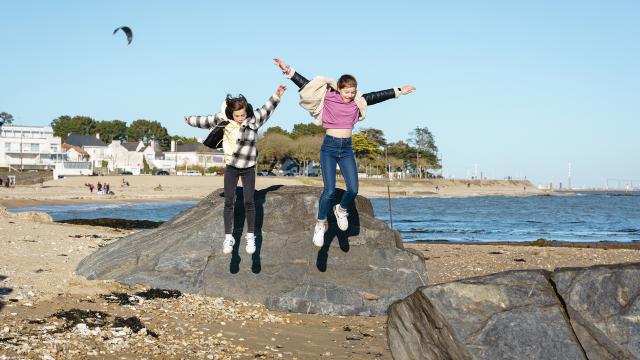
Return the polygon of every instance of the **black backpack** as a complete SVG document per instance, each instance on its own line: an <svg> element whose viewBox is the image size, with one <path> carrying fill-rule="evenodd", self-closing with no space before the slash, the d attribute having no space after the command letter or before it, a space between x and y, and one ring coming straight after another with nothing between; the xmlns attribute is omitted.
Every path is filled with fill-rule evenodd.
<svg viewBox="0 0 640 360"><path fill-rule="evenodd" d="M229 124L229 121L223 121L216 126L212 128L207 138L203 141L203 145L213 149L218 149L222 148L222 144L224 132L224 127ZM247 115L252 114L253 116L253 112L251 104L247 102L246 105L246 109ZM228 118L232 118L232 114L229 109L225 109L225 114ZM244 98L241 94L240 97Z"/></svg>
<svg viewBox="0 0 640 360"><path fill-rule="evenodd" d="M230 122L224 121L212 128L207 138L203 141L203 145L213 149L218 149L222 147L222 143L224 132L224 127Z"/></svg>

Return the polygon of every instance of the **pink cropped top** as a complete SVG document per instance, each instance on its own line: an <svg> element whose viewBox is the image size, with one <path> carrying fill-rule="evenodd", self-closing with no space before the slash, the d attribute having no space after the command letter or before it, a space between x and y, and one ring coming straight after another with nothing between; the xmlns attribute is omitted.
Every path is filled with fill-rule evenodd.
<svg viewBox="0 0 640 360"><path fill-rule="evenodd" d="M358 120L360 112L358 107L355 101L345 102L344 101L338 92L329 90L325 94L322 118L322 126L327 129L352 129Z"/></svg>

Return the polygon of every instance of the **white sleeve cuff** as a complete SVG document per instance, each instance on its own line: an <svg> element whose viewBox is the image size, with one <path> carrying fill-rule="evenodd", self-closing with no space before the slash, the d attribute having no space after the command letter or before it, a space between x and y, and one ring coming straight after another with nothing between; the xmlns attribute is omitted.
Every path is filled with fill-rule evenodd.
<svg viewBox="0 0 640 360"><path fill-rule="evenodd" d="M295 72L295 69L293 67L289 66L289 70L283 73L287 79L291 79L293 76Z"/></svg>

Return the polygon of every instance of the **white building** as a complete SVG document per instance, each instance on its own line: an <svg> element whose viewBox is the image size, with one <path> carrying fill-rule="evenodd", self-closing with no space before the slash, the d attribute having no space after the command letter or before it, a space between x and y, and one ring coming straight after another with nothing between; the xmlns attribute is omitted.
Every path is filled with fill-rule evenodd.
<svg viewBox="0 0 640 360"><path fill-rule="evenodd" d="M75 162L79 162L86 161L86 159L84 155L85 153L84 149L80 147L64 143L63 142L62 146L65 157L64 155L65 160Z"/></svg>
<svg viewBox="0 0 640 360"><path fill-rule="evenodd" d="M118 170L131 172L136 175L140 173L144 166L144 162L143 160L144 154L142 151L146 146L141 142L122 142L119 140L113 140L107 147L105 151L105 157L109 163L109 171L114 171Z"/></svg>
<svg viewBox="0 0 640 360"><path fill-rule="evenodd" d="M83 135L70 133L64 143L67 144L82 148L89 156L88 160L92 163L92 168L101 168L103 160L106 160L105 154L107 146L100 138L99 134L93 135Z"/></svg>
<svg viewBox="0 0 640 360"><path fill-rule="evenodd" d="M199 166L205 169L212 167L224 167L224 154L221 149L219 150L214 150L206 146L199 142L192 142L176 145L175 141L171 141L171 151L164 153L165 162L169 164L173 164L170 168L182 171L187 171L190 167Z"/></svg>
<svg viewBox="0 0 640 360"><path fill-rule="evenodd" d="M60 137L54 136L52 127L9 125L0 126L0 167L11 167L15 169L53 169L56 160L62 160L63 156Z"/></svg>

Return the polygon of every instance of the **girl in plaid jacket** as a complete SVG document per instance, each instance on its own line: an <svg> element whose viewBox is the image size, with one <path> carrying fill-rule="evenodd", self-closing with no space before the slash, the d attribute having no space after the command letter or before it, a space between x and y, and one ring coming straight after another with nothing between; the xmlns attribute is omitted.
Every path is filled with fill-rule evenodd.
<svg viewBox="0 0 640 360"><path fill-rule="evenodd" d="M191 126L209 129L216 127L224 127L222 145L224 152L224 159L226 166L224 174L224 216L225 238L223 242L223 253L228 254L232 252L235 241L232 234L235 197L238 179L242 179L245 212L248 230L246 236L246 251L249 255L256 251L255 236L255 210L254 199L257 151L256 145L258 130L268 119L274 111L286 89L285 85L280 85L276 91L261 108L253 110L243 95L235 97L228 95L222 106L222 111L214 115L202 116L185 116L185 122Z"/></svg>

